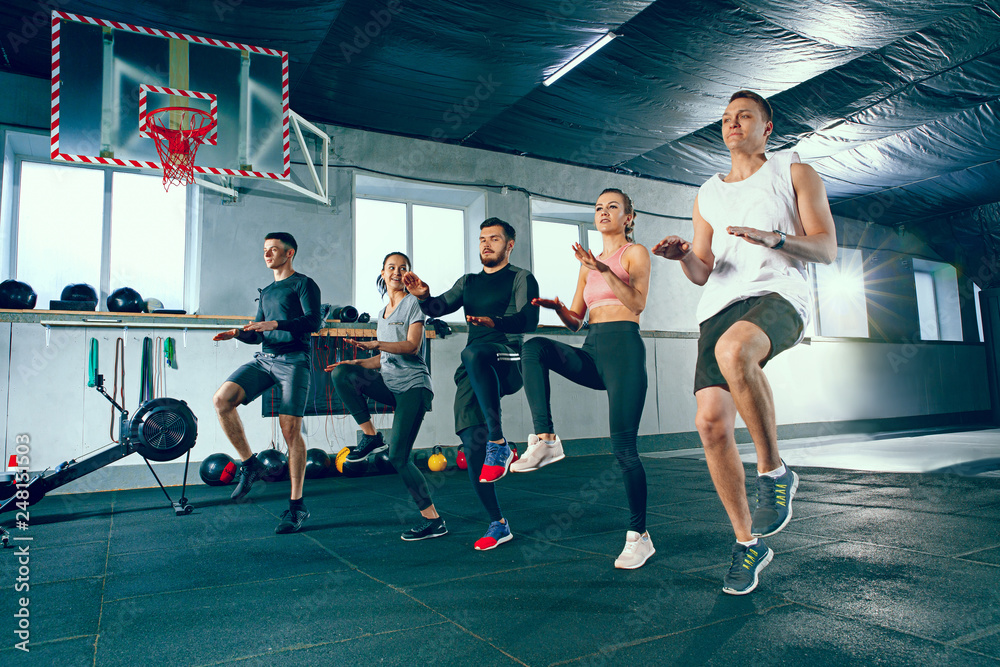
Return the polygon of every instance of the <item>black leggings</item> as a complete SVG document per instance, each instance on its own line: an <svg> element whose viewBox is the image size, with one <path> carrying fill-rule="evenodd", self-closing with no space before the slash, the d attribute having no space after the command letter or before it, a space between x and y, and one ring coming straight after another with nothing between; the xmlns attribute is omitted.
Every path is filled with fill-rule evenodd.
<svg viewBox="0 0 1000 667"><path fill-rule="evenodd" d="M424 510L431 506L432 502L425 478L411 460L411 451L424 416L431 404L432 392L424 387L418 387L396 394L387 388L379 370L363 368L357 365L342 364L335 367L331 374L332 381L342 401L359 425L371 420L371 416L367 406L366 396L380 403L396 407L389 445L389 458L415 502L419 510Z"/></svg>
<svg viewBox="0 0 1000 667"><path fill-rule="evenodd" d="M474 489L492 521L500 521L503 517L499 504L494 483L483 483L479 481L485 458L487 443L489 439L487 426L482 425L465 428L458 433L464 446L467 460L469 477Z"/></svg>
<svg viewBox="0 0 1000 667"><path fill-rule="evenodd" d="M523 386L519 366L519 353L512 347L500 344L474 343L464 348L461 353L462 364L456 372L456 429L461 432L467 426L486 423L490 439L496 441L503 439L500 398L515 393Z"/></svg>
<svg viewBox="0 0 1000 667"><path fill-rule="evenodd" d="M637 435L648 384L645 360L645 348L636 323L630 322L592 323L582 349L544 338L534 338L525 343L522 350L522 370L525 390L536 433L555 433L550 408L549 370L588 388L607 391L610 416L610 434L614 453L622 471L630 512L630 529L641 533L645 531L647 489L645 473L637 452Z"/></svg>

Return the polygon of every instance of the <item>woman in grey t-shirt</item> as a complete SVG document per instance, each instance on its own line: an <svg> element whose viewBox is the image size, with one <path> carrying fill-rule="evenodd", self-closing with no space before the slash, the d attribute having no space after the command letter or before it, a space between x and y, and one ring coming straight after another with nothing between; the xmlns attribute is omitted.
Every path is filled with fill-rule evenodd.
<svg viewBox="0 0 1000 667"><path fill-rule="evenodd" d="M428 371L424 358L424 316L415 297L408 294L403 286L402 277L409 269L410 261L404 253L394 252L386 256L376 284L382 296L388 296L389 302L378 317L376 341L345 340L361 350L377 350L381 354L370 358L341 361L327 367L339 396L363 431L361 445L348 456L348 460L363 460L374 452L381 452L388 448L390 461L399 474L425 520L422 524L404 532L401 537L408 541L444 536L449 531L433 505L425 478L411 460L411 451L424 416L430 408L433 395ZM374 427L367 406L367 397L395 408L392 431L388 446Z"/></svg>

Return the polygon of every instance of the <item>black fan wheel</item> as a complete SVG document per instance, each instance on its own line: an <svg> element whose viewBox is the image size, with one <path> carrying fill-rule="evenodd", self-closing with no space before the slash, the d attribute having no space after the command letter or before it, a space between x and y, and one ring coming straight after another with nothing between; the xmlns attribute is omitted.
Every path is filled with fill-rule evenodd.
<svg viewBox="0 0 1000 667"><path fill-rule="evenodd" d="M144 402L129 421L129 440L134 450L147 459L160 462L173 460L183 455L194 446L197 435L197 419L184 401L163 397Z"/></svg>

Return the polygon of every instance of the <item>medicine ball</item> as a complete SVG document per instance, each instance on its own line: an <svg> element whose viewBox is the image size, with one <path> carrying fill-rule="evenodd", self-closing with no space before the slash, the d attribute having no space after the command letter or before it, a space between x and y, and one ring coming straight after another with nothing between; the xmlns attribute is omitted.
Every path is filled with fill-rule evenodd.
<svg viewBox="0 0 1000 667"><path fill-rule="evenodd" d="M335 308L333 312L333 317L344 323L350 323L358 321L359 313L355 307L349 305L339 308Z"/></svg>
<svg viewBox="0 0 1000 667"><path fill-rule="evenodd" d="M33 309L37 301L37 295L33 289L26 283L14 280L5 280L0 285L0 308L5 309Z"/></svg>
<svg viewBox="0 0 1000 667"><path fill-rule="evenodd" d="M64 301L79 301L98 302L99 300L97 292L93 286L85 283L69 284L63 288L60 299Z"/></svg>
<svg viewBox="0 0 1000 667"><path fill-rule="evenodd" d="M377 472L381 474L393 474L397 472L386 452L380 452L374 456L374 462Z"/></svg>
<svg viewBox="0 0 1000 667"><path fill-rule="evenodd" d="M204 483L210 486L226 486L234 481L238 468L232 457L223 453L217 453L209 456L203 460L199 469L199 473L201 478Z"/></svg>
<svg viewBox="0 0 1000 667"><path fill-rule="evenodd" d="M353 461L345 457L341 465L343 475L347 477L360 477L369 474L372 465L371 460L374 457L369 457L359 461Z"/></svg>
<svg viewBox="0 0 1000 667"><path fill-rule="evenodd" d="M137 291L128 287L123 287L116 290L110 294L107 300L107 307L110 312L142 313L145 303Z"/></svg>
<svg viewBox="0 0 1000 667"><path fill-rule="evenodd" d="M265 469L262 479L268 482L276 482L286 478L287 466L287 458L284 454L274 448L261 451L256 456Z"/></svg>
<svg viewBox="0 0 1000 667"><path fill-rule="evenodd" d="M322 449L316 448L307 449L306 456L306 463L305 474L306 478L313 479L325 477L328 473L332 463L328 453Z"/></svg>

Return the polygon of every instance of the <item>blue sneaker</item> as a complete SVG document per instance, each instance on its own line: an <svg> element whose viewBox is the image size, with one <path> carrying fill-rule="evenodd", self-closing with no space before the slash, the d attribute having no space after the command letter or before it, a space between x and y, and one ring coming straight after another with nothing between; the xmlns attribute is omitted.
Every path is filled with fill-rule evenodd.
<svg viewBox="0 0 1000 667"><path fill-rule="evenodd" d="M750 593L757 587L760 573L771 561L773 557L773 550L766 546L762 540L758 539L755 545L747 547L737 542L733 548L731 566L724 580L723 592L733 595L744 595Z"/></svg>
<svg viewBox="0 0 1000 667"><path fill-rule="evenodd" d="M780 477L775 478L760 474L757 479L757 506L753 513L752 520L751 535L755 537L768 537L782 530L788 523L792 517L792 500L798 487L799 479L796 473L786 467L786 473Z"/></svg>
<svg viewBox="0 0 1000 667"><path fill-rule="evenodd" d="M501 521L492 521L485 535L475 542L474 548L481 551L490 550L505 542L509 541L513 537L508 524Z"/></svg>
<svg viewBox="0 0 1000 667"><path fill-rule="evenodd" d="M480 483L492 483L500 479L506 475L513 460L513 452L505 439L503 444L496 444L488 441L484 463L481 472Z"/></svg>

